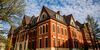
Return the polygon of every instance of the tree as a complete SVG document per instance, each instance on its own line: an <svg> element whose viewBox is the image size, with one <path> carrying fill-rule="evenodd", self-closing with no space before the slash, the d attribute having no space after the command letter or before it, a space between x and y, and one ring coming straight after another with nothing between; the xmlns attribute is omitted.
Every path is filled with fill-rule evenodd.
<svg viewBox="0 0 100 50"><path fill-rule="evenodd" d="M10 18L12 18L11 14L12 15L19 15L17 16L25 14L24 13L24 9L25 5L24 0L0 0L0 20L2 20L6 21L11 24L13 21L12 22ZM12 16L15 18L18 18L14 16Z"/></svg>
<svg viewBox="0 0 100 50"><path fill-rule="evenodd" d="M13 19L17 20L16 21L20 20L17 18L21 18L20 15L21 17L24 13L24 10L25 4L24 0L0 0L0 21L1 19L4 23L6 21L7 22L11 25L14 25L12 24L16 22L13 22L12 18ZM8 31L4 30L0 30L0 34L1 38L3 38L2 40L4 41L5 39L3 37L3 35ZM8 41L7 38L6 41ZM0 24L2 24L1 22ZM15 15L16 15L16 16L15 17Z"/></svg>
<svg viewBox="0 0 100 50"><path fill-rule="evenodd" d="M91 17L88 15L86 19L86 20L90 27L92 33L95 35L99 33L100 33L100 28L97 20L96 20L92 17ZM96 37L95 36L95 38L96 38Z"/></svg>
<svg viewBox="0 0 100 50"><path fill-rule="evenodd" d="M6 42L6 37L5 36L1 36L0 34L0 42L6 43L7 41Z"/></svg>
<svg viewBox="0 0 100 50"><path fill-rule="evenodd" d="M100 28L97 20L96 20L92 17L91 17L88 15L86 19L86 21L89 25L90 29L91 32L93 37L92 38L95 44L93 45L96 45L96 41L97 39L96 40L97 36L95 35L100 33ZM97 47L98 46L96 46L96 47Z"/></svg>
<svg viewBox="0 0 100 50"><path fill-rule="evenodd" d="M19 22L22 15L24 15L25 1L23 0L0 0L0 20L4 21L2 22L7 22L11 25L14 25L15 23L20 24L17 22ZM0 33L4 33L3 34L7 31L1 30L0 30ZM14 23L14 21L15 21L15 22Z"/></svg>

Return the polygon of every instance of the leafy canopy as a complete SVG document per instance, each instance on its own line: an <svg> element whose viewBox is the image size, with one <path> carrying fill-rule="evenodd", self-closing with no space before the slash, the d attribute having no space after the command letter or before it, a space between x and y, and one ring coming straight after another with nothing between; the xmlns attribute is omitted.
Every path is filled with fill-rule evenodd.
<svg viewBox="0 0 100 50"><path fill-rule="evenodd" d="M24 0L0 0L0 19L6 21L10 23L14 22L9 19L12 18L11 15L16 15L20 16L24 14L24 10L25 4ZM14 16L13 16L13 17L17 18Z"/></svg>

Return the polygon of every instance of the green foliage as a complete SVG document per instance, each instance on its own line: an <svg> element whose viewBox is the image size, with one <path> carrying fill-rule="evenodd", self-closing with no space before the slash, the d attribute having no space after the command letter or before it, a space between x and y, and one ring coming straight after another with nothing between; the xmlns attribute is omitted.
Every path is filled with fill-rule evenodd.
<svg viewBox="0 0 100 50"><path fill-rule="evenodd" d="M99 33L100 33L100 28L97 20L96 20L92 17L91 17L88 15L86 19L86 20L90 27L90 29L94 36ZM96 37L95 36L95 38L96 38Z"/></svg>
<svg viewBox="0 0 100 50"><path fill-rule="evenodd" d="M1 35L0 36L0 42L6 43L7 41L6 37Z"/></svg>
<svg viewBox="0 0 100 50"><path fill-rule="evenodd" d="M0 19L8 22L9 23L10 23L14 22L9 19L10 17L10 15L20 15L24 14L24 9L25 5L24 0L0 0Z"/></svg>

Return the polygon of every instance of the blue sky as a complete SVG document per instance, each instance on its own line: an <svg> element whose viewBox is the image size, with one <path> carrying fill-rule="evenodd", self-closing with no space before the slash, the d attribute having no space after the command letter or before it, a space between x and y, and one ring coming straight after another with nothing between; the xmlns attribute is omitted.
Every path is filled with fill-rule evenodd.
<svg viewBox="0 0 100 50"><path fill-rule="evenodd" d="M93 16L94 18L100 21L100 0L25 0L26 4L25 10L25 14L29 16L34 16L32 15L38 16L39 15L43 5L55 11L60 11L61 13L61 15L66 15L73 14L74 18L82 23L84 22L87 15ZM9 29L10 28L8 24L7 23L3 23L3 25L4 27Z"/></svg>
<svg viewBox="0 0 100 50"><path fill-rule="evenodd" d="M26 15L31 16L36 15L34 16L38 16L40 12L43 5L55 11L60 11L62 16L64 13L65 15L72 14L73 14L74 18L79 21L83 23L87 15L93 16L94 18L99 20L100 22L100 0L26 0L27 5L26 10Z"/></svg>

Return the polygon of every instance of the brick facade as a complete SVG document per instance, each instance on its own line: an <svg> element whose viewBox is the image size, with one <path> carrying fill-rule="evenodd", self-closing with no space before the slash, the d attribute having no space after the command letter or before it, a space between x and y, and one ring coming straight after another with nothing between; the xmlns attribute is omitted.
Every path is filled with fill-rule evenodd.
<svg viewBox="0 0 100 50"><path fill-rule="evenodd" d="M88 34L88 31L87 33L85 29L84 31L84 27L81 23L79 26L73 17L73 15L72 14L67 16L65 15L61 16L60 13L60 11L56 12L53 11L44 6L43 6L42 10L39 16L37 17L32 16L31 19L29 17L25 16L24 16L22 21L22 25L17 28L13 31L15 31L13 34L12 41L15 41L11 43L13 44L11 45L14 45L14 50L23 50L27 49L32 50L66 50L75 48L78 49L83 47L85 43L86 41L87 43L86 38L87 38L86 33Z"/></svg>

